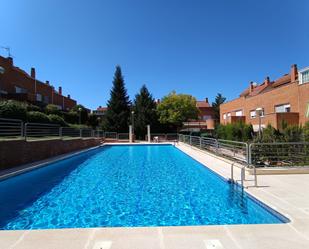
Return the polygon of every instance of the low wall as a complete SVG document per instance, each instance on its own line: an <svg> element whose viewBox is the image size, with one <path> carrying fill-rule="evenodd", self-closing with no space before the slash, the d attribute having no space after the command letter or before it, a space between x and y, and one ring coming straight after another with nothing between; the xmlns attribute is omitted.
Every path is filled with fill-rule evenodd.
<svg viewBox="0 0 309 249"><path fill-rule="evenodd" d="M82 139L62 140L58 139L54 140L30 141L19 140L5 141L0 141L0 170L11 168L20 165L37 161L49 158L55 156L99 145L101 144L101 140L96 138L90 138L88 139Z"/></svg>

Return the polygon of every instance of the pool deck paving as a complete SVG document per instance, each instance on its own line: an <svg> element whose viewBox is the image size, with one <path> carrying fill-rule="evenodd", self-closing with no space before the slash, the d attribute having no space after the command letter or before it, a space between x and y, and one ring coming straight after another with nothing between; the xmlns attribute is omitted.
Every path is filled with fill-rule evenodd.
<svg viewBox="0 0 309 249"><path fill-rule="evenodd" d="M296 175L264 175L258 176L258 187L254 187L253 176L246 176L245 191L288 218L291 222L284 224L238 225L192 226L182 227L152 227L130 228L95 228L73 229L30 230L22 231L0 231L0 249L125 249L258 249L309 249L309 174L298 174ZM177 144L178 148L220 175L229 180L231 173L231 162L201 151L184 144ZM240 180L240 168L235 167L234 179Z"/></svg>

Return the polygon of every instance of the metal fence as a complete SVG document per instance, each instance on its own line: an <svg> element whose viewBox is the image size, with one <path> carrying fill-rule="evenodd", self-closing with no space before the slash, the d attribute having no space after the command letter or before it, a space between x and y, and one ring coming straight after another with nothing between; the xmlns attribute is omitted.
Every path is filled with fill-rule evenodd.
<svg viewBox="0 0 309 249"><path fill-rule="evenodd" d="M258 167L274 167L309 166L309 142L288 142L283 143L251 143L249 146L249 164Z"/></svg>
<svg viewBox="0 0 309 249"><path fill-rule="evenodd" d="M0 140L3 139L11 139L22 138L23 136L23 123L21 120L15 119L10 119L0 118Z"/></svg>
<svg viewBox="0 0 309 249"><path fill-rule="evenodd" d="M190 145L216 154L219 155L230 158L235 159L241 162L248 162L248 144L243 142L234 141L218 139L209 138L205 138L197 136L183 135L179 135L179 141L182 142L186 143Z"/></svg>
<svg viewBox="0 0 309 249"><path fill-rule="evenodd" d="M118 133L117 136L117 140L125 140L125 141L129 140L129 133Z"/></svg>
<svg viewBox="0 0 309 249"><path fill-rule="evenodd" d="M173 141L178 140L178 134L176 133L151 133L150 136L150 141L161 142L169 141ZM146 141L148 141L148 135L146 135L145 138Z"/></svg>
<svg viewBox="0 0 309 249"><path fill-rule="evenodd" d="M306 166L309 166L309 142L297 142L275 143L249 143L227 140L208 138L186 135L179 135L179 141L224 157L242 162L253 168L262 167Z"/></svg>
<svg viewBox="0 0 309 249"><path fill-rule="evenodd" d="M60 127L61 126L52 124L34 123L26 123L24 127L24 135L25 139L31 139L36 138L34 139L42 138L46 139L47 138L59 137L61 136L60 131Z"/></svg>
<svg viewBox="0 0 309 249"><path fill-rule="evenodd" d="M117 132L105 132L104 135L105 139L115 139L116 141L117 137Z"/></svg>

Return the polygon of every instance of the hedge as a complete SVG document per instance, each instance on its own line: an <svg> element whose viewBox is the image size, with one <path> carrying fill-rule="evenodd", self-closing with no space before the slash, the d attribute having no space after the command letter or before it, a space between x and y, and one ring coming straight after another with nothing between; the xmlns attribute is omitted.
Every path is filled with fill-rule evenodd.
<svg viewBox="0 0 309 249"><path fill-rule="evenodd" d="M1 101L0 104L0 118L19 119L25 121L27 120L27 110L26 106L27 106L25 103L12 100L9 100L5 101Z"/></svg>

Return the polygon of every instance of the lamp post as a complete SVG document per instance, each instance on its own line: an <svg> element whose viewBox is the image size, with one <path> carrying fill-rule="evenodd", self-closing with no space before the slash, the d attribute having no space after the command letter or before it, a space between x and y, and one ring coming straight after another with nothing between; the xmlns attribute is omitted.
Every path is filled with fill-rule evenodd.
<svg viewBox="0 0 309 249"><path fill-rule="evenodd" d="M0 66L0 73L1 79L2 80L3 75L5 71L5 69L4 68ZM1 89L1 80L0 82L0 100L1 98L1 92L2 94Z"/></svg>
<svg viewBox="0 0 309 249"><path fill-rule="evenodd" d="M259 138L261 141L261 117L263 110L263 109L259 107L260 108L256 108L256 114L258 115L259 121Z"/></svg>
<svg viewBox="0 0 309 249"><path fill-rule="evenodd" d="M79 113L79 125L81 125L81 114L82 108L81 107L78 109Z"/></svg>
<svg viewBox="0 0 309 249"><path fill-rule="evenodd" d="M131 114L132 130L132 135L134 138L134 111L132 111Z"/></svg>

